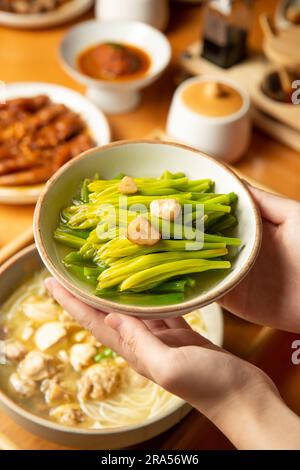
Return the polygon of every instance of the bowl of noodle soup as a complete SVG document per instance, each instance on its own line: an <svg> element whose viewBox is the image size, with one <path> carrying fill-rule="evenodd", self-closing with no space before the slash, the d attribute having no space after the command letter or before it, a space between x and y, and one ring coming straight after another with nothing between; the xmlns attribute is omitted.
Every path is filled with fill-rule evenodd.
<svg viewBox="0 0 300 470"><path fill-rule="evenodd" d="M21 251L0 268L0 300L1 304L0 327L0 406L20 425L43 438L68 446L82 448L112 449L130 446L151 438L168 429L182 419L192 408L183 401L136 373L122 358L100 343L69 316L49 295L44 286L44 280L48 275L34 245ZM223 325L221 310L215 303L200 311L192 312L185 317L193 328L217 344L222 345Z"/></svg>

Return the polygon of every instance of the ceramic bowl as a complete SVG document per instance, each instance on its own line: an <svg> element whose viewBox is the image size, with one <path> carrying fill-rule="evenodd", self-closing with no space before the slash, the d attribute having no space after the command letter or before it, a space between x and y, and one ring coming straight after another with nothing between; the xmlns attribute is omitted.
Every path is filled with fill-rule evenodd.
<svg viewBox="0 0 300 470"><path fill-rule="evenodd" d="M238 160L245 152L249 144L251 125L249 110L250 110L250 100L248 94L240 86L230 79L206 75L186 80L178 87L174 95L167 120L167 133L169 137L176 140L195 147L202 151L228 163L232 163ZM195 83L207 82L205 81L214 81L227 84L231 86L238 91L242 98L243 102L242 106L236 113L223 117L208 117L189 109L182 99L182 92L189 86Z"/></svg>
<svg viewBox="0 0 300 470"><path fill-rule="evenodd" d="M118 449L137 444L153 437L165 431L177 423L191 410L191 406L179 398L164 412L139 424L107 429L86 429L75 427L68 427L40 417L30 412L9 397L1 387L1 364L0 366L0 407L19 425L42 438L56 442L62 445L85 449ZM0 305L13 293L15 289L25 281L37 270L42 268L43 264L34 245L20 252L0 267ZM207 307L201 312L207 328L207 337L217 345L221 346L223 341L223 317L219 305L214 304ZM19 438L18 444L22 446Z"/></svg>
<svg viewBox="0 0 300 470"><path fill-rule="evenodd" d="M247 187L230 169L214 159L194 149L179 144L150 141L126 141L115 143L88 151L66 164L48 181L46 190L37 203L34 218L34 231L36 243L41 257L48 269L61 284L78 298L92 306L107 312L118 312L148 318L162 318L179 316L213 302L238 284L251 268L259 251L261 239L261 222L259 213ZM95 296L92 289L69 273L61 262L58 245L53 238L54 229L58 226L60 211L69 204L84 177L92 177L97 171L107 180L121 172L138 177L159 176L165 169L173 172L184 171L191 179L210 178L216 182L216 193L235 192L239 197L237 212L239 223L234 234L242 239L242 246L229 273L221 280L205 291L195 293L193 297L179 304L153 307L140 307L118 303Z"/></svg>
<svg viewBox="0 0 300 470"><path fill-rule="evenodd" d="M70 30L63 39L60 48L60 58L63 66L72 77L87 87L87 95L93 101L104 111L110 113L117 113L126 112L136 108L140 100L139 90L147 86L157 79L168 66L171 56L171 50L170 45L166 37L160 32L154 28L143 23L131 21L101 21L94 20L81 23ZM102 80L94 79L82 73L77 66L78 55L87 48L102 42L110 42L127 43L140 48L147 52L151 59L151 65L149 70L144 77L121 82L113 82Z"/></svg>

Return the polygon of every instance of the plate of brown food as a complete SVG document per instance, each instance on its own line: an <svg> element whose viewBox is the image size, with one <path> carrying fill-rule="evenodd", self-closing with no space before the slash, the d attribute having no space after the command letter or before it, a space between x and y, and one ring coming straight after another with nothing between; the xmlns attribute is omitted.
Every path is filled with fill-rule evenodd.
<svg viewBox="0 0 300 470"><path fill-rule="evenodd" d="M0 202L10 204L30 204L35 203L43 188L46 181L65 163L82 152L97 145L103 145L110 142L110 131L108 123L103 113L87 99L73 90L57 85L44 83L25 82L21 83L7 84L5 92L5 102L0 105Z"/></svg>
<svg viewBox="0 0 300 470"><path fill-rule="evenodd" d="M17 28L32 29L36 29L58 25L75 18L79 16L89 9L93 5L93 0L0 0L0 24Z"/></svg>

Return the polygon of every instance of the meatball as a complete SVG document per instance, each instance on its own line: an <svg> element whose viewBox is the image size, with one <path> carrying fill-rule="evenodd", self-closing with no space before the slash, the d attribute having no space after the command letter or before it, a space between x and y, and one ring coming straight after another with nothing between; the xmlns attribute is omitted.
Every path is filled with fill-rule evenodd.
<svg viewBox="0 0 300 470"><path fill-rule="evenodd" d="M2 342L0 348L0 362L2 362L6 363L6 361L18 361L24 358L24 357L27 353L27 349L20 341L16 340L9 340Z"/></svg>
<svg viewBox="0 0 300 470"><path fill-rule="evenodd" d="M102 400L116 391L121 381L121 375L119 367L109 360L104 360L100 363L89 367L78 382L78 398L83 399Z"/></svg>
<svg viewBox="0 0 300 470"><path fill-rule="evenodd" d="M38 351L32 351L27 354L23 360L19 365L18 370L19 376L30 379L34 381L39 381L50 377L54 375L56 371L53 358L52 357Z"/></svg>
<svg viewBox="0 0 300 470"><path fill-rule="evenodd" d="M85 420L85 416L81 409L79 405L74 403L75 404L64 404L52 409L50 412L50 416L57 420L62 424L69 426L73 426L84 421Z"/></svg>
<svg viewBox="0 0 300 470"><path fill-rule="evenodd" d="M61 386L57 377L55 377L51 379L45 379L41 384L40 391L45 394L44 395L46 403L55 403L64 401L69 400L70 396L66 390Z"/></svg>
<svg viewBox="0 0 300 470"><path fill-rule="evenodd" d="M23 398L29 398L34 395L34 394L36 390L36 382L30 379L21 376L17 373L13 373L10 377L10 383L13 388L17 393L19 395Z"/></svg>

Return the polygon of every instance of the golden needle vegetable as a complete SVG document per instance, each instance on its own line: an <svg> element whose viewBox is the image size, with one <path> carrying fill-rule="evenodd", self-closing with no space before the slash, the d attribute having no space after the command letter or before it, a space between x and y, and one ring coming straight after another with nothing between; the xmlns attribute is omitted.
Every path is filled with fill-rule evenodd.
<svg viewBox="0 0 300 470"><path fill-rule="evenodd" d="M134 178L120 174L111 180L93 179L85 179L80 190L74 198L71 205L62 210L60 222L54 234L55 240L71 249L62 261L70 273L93 287L96 295L123 303L132 303L138 305L166 305L181 302L187 297L208 288L210 282L216 282L230 270L231 262L238 252L241 241L234 236L234 229L238 222L236 215L237 197L234 193L218 194L214 193L214 182L209 179L190 180L183 172L172 174L166 170L160 178ZM209 276L206 271L215 271Z"/></svg>

